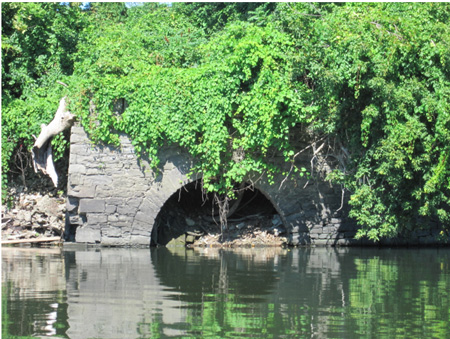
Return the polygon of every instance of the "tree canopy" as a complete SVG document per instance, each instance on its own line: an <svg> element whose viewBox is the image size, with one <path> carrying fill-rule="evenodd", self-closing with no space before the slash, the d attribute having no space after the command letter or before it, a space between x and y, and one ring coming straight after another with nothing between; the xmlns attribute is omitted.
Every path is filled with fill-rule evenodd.
<svg viewBox="0 0 450 339"><path fill-rule="evenodd" d="M89 9L83 10L75 3L65 6L55 3L4 3L2 7L2 101L2 183L6 184L8 171L14 166L16 152L21 145L30 148L32 144L31 134L36 134L40 124L49 121L63 95L67 95L72 110L96 142L118 143L117 133L125 132L131 137L137 153L147 154L157 166L157 151L164 142L182 145L198 160L196 170L203 173L205 191L231 195L234 184L240 182L251 171L274 173L277 169L265 160L271 149L282 151L287 161L292 161L294 153L289 137L293 127L301 125L310 132L311 141L326 139L334 154L342 154L341 168L333 172L328 179L343 184L350 193L351 215L362 226L357 236L377 239L427 225L430 220L440 223L444 232L448 232L450 217L450 5L445 3L177 3L170 7L155 3L128 8L122 3L92 3ZM68 143L62 136L52 140L59 157ZM114 110L119 99L128 103L124 112L120 114ZM68 87L57 85L57 81L66 83Z"/></svg>

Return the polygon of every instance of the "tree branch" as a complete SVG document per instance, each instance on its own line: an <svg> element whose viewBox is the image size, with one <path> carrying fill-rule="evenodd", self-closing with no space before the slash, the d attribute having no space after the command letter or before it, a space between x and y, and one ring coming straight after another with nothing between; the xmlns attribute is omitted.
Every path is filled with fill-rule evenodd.
<svg viewBox="0 0 450 339"><path fill-rule="evenodd" d="M40 170L51 178L55 187L57 187L58 181L58 177L54 167L52 155L51 140L54 136L71 127L75 120L75 116L67 110L66 97L63 97L60 101L58 109L53 120L48 125L42 124L41 127L41 131L39 135L36 139L33 147L31 151L32 152L33 166L36 173Z"/></svg>

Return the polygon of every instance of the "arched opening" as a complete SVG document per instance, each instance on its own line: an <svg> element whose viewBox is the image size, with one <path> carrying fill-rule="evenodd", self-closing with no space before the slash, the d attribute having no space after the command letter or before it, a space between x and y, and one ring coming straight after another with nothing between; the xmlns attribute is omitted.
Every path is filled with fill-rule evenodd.
<svg viewBox="0 0 450 339"><path fill-rule="evenodd" d="M274 206L261 191L249 185L245 185L242 196L230 202L230 214L227 219L227 229L221 229L217 206L214 202L214 194L206 194L202 191L200 179L184 186L175 192L165 203L156 217L152 233L152 245L208 246L223 243L236 246L243 245L253 246L282 244L284 240L285 228Z"/></svg>

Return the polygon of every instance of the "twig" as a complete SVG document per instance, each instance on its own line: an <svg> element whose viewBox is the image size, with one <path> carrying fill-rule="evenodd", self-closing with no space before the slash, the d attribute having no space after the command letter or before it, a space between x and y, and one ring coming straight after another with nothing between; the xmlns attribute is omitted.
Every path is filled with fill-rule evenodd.
<svg viewBox="0 0 450 339"><path fill-rule="evenodd" d="M345 189L343 186L341 189L341 206L335 211L337 212L341 210L343 208L344 202Z"/></svg>

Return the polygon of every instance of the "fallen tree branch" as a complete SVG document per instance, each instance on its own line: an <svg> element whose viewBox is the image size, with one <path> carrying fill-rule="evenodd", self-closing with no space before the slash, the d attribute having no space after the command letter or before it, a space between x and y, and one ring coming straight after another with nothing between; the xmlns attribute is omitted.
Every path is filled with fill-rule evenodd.
<svg viewBox="0 0 450 339"><path fill-rule="evenodd" d="M54 167L52 155L51 140L54 136L71 127L75 120L75 116L67 110L66 97L63 97L60 101L58 109L53 120L48 125L42 124L41 127L41 131L33 146L32 151L33 166L36 173L40 170L45 174L50 176L55 187L57 187L58 181L58 176Z"/></svg>

